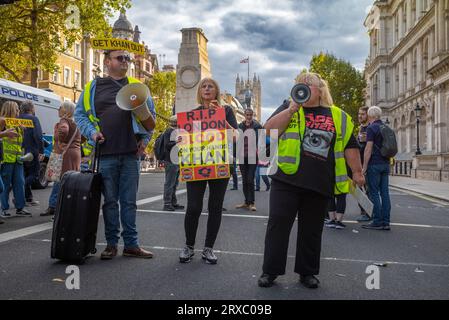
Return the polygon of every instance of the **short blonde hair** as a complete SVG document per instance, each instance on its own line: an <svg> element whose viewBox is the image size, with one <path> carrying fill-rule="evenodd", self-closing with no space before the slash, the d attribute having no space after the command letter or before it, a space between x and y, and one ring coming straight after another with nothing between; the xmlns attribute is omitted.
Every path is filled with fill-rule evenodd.
<svg viewBox="0 0 449 320"><path fill-rule="evenodd" d="M197 92L197 102L201 105L203 105L203 100L201 94L201 89L204 84L204 83L209 82L213 84L216 88L217 94L215 98L221 105L221 96L220 89L219 85L217 81L211 78L204 78L199 82Z"/></svg>
<svg viewBox="0 0 449 320"><path fill-rule="evenodd" d="M382 109L380 107L376 106L372 106L367 110L369 111L367 113L369 117L376 119L380 119L382 115Z"/></svg>
<svg viewBox="0 0 449 320"><path fill-rule="evenodd" d="M18 117L19 113L19 107L17 103L13 101L8 101L4 102L1 108L0 115L1 117L8 118L14 118Z"/></svg>
<svg viewBox="0 0 449 320"><path fill-rule="evenodd" d="M295 82L313 86L317 86L320 90L320 104L325 107L329 107L333 105L333 100L329 88L327 81L322 78L318 73L305 72L300 74L296 77Z"/></svg>
<svg viewBox="0 0 449 320"><path fill-rule="evenodd" d="M63 118L68 118L72 119L74 115L75 109L75 104L69 101L65 101L61 104L60 109L63 114Z"/></svg>

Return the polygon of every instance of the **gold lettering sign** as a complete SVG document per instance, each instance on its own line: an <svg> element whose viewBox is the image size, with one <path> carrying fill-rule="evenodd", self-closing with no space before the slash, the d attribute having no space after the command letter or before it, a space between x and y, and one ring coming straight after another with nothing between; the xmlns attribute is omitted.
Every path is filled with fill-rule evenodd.
<svg viewBox="0 0 449 320"><path fill-rule="evenodd" d="M25 119L9 118L5 118L5 122L7 127L19 127L34 128L34 125L32 120Z"/></svg>
<svg viewBox="0 0 449 320"><path fill-rule="evenodd" d="M112 39L92 39L91 44L93 49L108 50L122 50L134 53L140 55L145 55L145 49L144 45L139 44L135 42L127 40L111 38Z"/></svg>

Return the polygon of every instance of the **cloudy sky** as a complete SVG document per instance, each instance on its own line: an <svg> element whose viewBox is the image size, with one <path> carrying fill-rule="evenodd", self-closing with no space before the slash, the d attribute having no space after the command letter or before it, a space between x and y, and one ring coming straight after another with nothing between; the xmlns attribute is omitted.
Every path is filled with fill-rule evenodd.
<svg viewBox="0 0 449 320"><path fill-rule="evenodd" d="M247 77L247 65L240 63L240 59L250 56L251 79L256 72L260 77L262 84L262 102L263 112L262 121L266 119L283 100L288 96L296 75L303 67L308 67L312 55L321 51L327 51L350 62L361 70L368 54L369 40L363 23L370 6L374 0L182 0L132 0L133 6L127 12L128 18L133 25L138 25L142 33L142 38L155 55L165 54L165 59L160 64L172 64L176 66L181 39L181 28L198 27L202 28L208 40L208 49L213 77L218 80L223 90L235 94L235 79L237 74Z"/></svg>

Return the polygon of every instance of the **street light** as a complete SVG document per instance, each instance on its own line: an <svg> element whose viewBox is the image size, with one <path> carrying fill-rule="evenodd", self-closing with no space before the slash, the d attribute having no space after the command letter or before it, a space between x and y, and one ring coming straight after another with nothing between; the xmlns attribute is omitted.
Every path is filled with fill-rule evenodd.
<svg viewBox="0 0 449 320"><path fill-rule="evenodd" d="M77 82L74 82L74 86L72 88L74 94L73 101L75 104L76 102L76 96L78 84Z"/></svg>
<svg viewBox="0 0 449 320"><path fill-rule="evenodd" d="M417 103L415 109L414 109L416 114L416 118L417 136L417 148L415 154L416 155L420 155L423 153L420 151L419 142L419 131L420 117L422 109L423 108L419 106L419 103Z"/></svg>

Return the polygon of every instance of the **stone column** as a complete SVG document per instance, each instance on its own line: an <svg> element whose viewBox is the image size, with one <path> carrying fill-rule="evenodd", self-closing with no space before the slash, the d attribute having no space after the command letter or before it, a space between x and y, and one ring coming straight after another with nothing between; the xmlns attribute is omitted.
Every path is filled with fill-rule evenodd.
<svg viewBox="0 0 449 320"><path fill-rule="evenodd" d="M378 94L378 102L385 102L386 100L386 84L387 86L386 79L386 72L385 67L380 67L379 70L379 77Z"/></svg>
<svg viewBox="0 0 449 320"><path fill-rule="evenodd" d="M406 27L406 33L413 27L412 23L411 12L411 1L409 0L405 0L405 3L407 3L406 20L407 20Z"/></svg>
<svg viewBox="0 0 449 320"><path fill-rule="evenodd" d="M447 105L445 108L444 93L443 86L440 85L434 89L435 95L435 121L436 135L438 138L437 149L437 153L443 153L449 151L448 146L448 137L447 139L448 131L447 127L448 123L447 110Z"/></svg>
<svg viewBox="0 0 449 320"><path fill-rule="evenodd" d="M421 17L423 15L422 12L424 10L423 5L423 0L416 0L416 21L418 21Z"/></svg>
<svg viewBox="0 0 449 320"><path fill-rule="evenodd" d="M181 30L182 34L182 41L178 57L177 74L176 105L176 113L191 110L198 106L197 99L196 100L198 84L201 79L211 76L211 72L207 49L207 43L208 41L201 28L188 28Z"/></svg>
<svg viewBox="0 0 449 320"><path fill-rule="evenodd" d="M380 18L379 25L380 23L379 36L379 42L378 46L379 48L379 52L381 55L387 53L387 43L386 24L386 17L382 16Z"/></svg>
<svg viewBox="0 0 449 320"><path fill-rule="evenodd" d="M403 67L403 62L402 58L399 62L399 82L398 95L400 95L404 92L403 87L404 78Z"/></svg>
<svg viewBox="0 0 449 320"><path fill-rule="evenodd" d="M398 40L401 40L405 34L404 29L405 28L403 24L403 6L400 6L397 12L398 16L398 24L399 24L398 28L399 38Z"/></svg>

